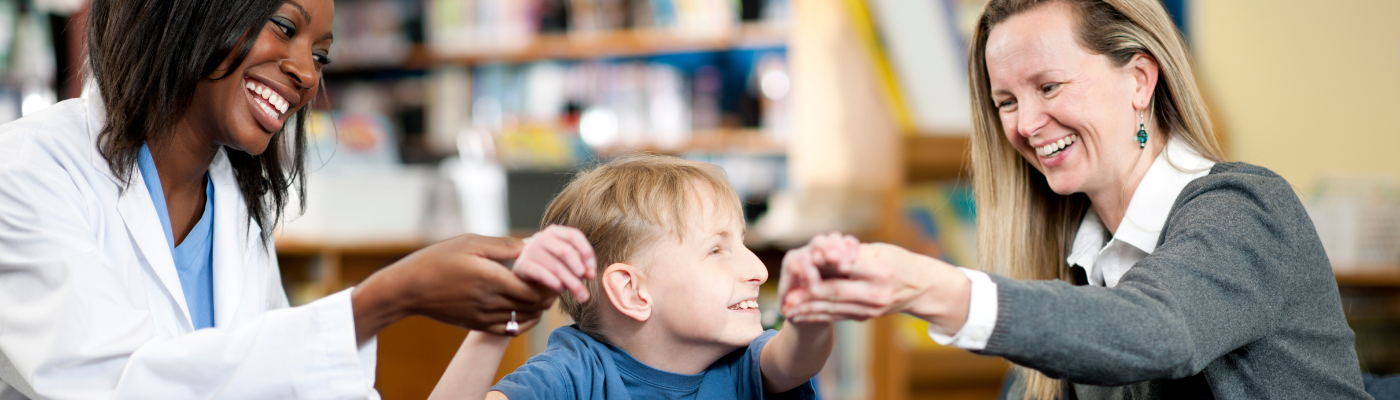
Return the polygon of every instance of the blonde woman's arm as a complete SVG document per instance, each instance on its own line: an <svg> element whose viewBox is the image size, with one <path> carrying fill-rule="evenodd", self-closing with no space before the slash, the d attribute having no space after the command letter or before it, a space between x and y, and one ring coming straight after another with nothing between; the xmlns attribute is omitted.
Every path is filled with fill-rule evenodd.
<svg viewBox="0 0 1400 400"><path fill-rule="evenodd" d="M961 330L969 318L969 306L974 297L974 286L968 274L961 269L934 258L914 253L894 245L880 243L858 244L858 253L852 262L830 263L813 262L821 278L804 288L780 289L784 304L784 315L790 320L817 322L824 321L851 320L861 321L896 313L907 313L930 322L933 330L950 335Z"/></svg>

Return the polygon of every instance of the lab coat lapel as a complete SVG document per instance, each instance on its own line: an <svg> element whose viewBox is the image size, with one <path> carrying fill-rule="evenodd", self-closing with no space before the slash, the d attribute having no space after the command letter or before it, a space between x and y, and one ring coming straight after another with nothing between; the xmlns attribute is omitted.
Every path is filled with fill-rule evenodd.
<svg viewBox="0 0 1400 400"><path fill-rule="evenodd" d="M215 156L208 173L214 185L213 263L215 327L227 327L236 324L241 318L238 314L247 281L255 278L251 274L259 273L259 268L249 264L248 259L256 256L255 251L262 251L251 246L258 244L261 233L257 226L249 221L245 205L225 149L221 148Z"/></svg>
<svg viewBox="0 0 1400 400"><path fill-rule="evenodd" d="M139 169L132 167L130 183L120 190L117 209L139 250L165 288L168 294L179 307L184 317L184 323L188 329L193 329L186 301L165 233L154 205Z"/></svg>

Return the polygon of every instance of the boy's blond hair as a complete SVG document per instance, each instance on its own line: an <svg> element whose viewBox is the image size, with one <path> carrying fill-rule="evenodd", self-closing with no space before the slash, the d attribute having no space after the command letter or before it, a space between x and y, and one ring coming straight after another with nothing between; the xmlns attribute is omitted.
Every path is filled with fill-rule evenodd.
<svg viewBox="0 0 1400 400"><path fill-rule="evenodd" d="M727 207L742 216L741 201L722 170L715 165L668 156L648 155L633 155L620 158L579 174L547 205L541 227L557 224L578 228L588 239L597 256L597 279L583 282L594 299L581 305L570 292L560 297L562 308L575 320L580 330L601 341L607 342L600 325L600 310L609 302L600 282L605 269L615 263L635 263L638 250L664 234L674 235L679 239L688 229L688 224L699 222L685 220L687 208L692 203L702 206L693 190L708 188L713 190L716 209L722 210Z"/></svg>

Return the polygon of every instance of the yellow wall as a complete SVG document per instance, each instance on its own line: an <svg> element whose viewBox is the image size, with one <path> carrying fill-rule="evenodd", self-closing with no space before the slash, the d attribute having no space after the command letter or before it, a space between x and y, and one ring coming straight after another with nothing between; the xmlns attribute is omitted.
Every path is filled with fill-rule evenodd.
<svg viewBox="0 0 1400 400"><path fill-rule="evenodd" d="M1229 158L1261 165L1279 173L1306 193L1320 171L1378 171L1400 176L1400 0L1275 0L1269 1L1199 0L1190 2L1192 16L1191 39L1204 88L1227 133Z"/></svg>

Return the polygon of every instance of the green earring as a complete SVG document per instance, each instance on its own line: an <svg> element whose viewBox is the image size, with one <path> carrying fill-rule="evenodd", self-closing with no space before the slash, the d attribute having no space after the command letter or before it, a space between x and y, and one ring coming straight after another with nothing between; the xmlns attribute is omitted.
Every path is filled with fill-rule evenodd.
<svg viewBox="0 0 1400 400"><path fill-rule="evenodd" d="M1140 125L1139 129L1136 134L1137 140L1139 144L1140 149L1144 148L1147 141L1147 134L1143 120L1143 115L1140 111Z"/></svg>

